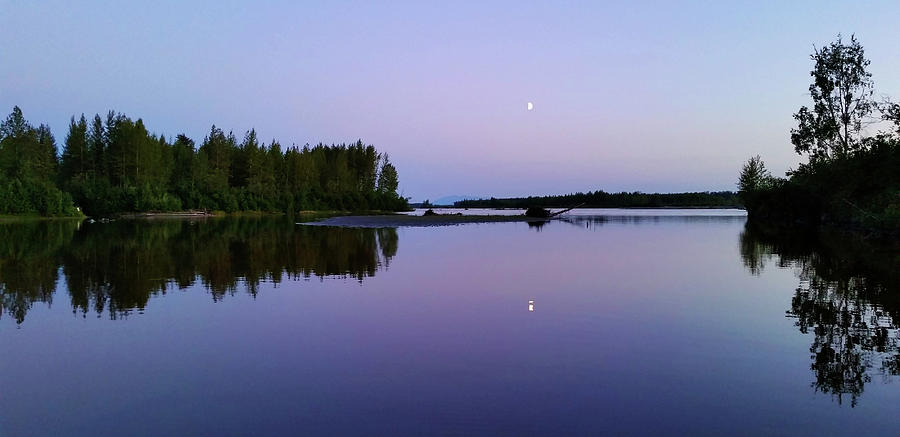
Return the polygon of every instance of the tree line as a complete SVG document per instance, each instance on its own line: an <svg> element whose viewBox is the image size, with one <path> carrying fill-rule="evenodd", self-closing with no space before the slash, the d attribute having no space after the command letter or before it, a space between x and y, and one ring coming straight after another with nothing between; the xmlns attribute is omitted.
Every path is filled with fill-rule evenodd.
<svg viewBox="0 0 900 437"><path fill-rule="evenodd" d="M793 116L798 126L790 131L790 139L797 154L808 156L808 161L787 173L786 178L773 177L759 156L752 157L743 165L738 183L740 197L746 206L751 220L765 220L772 223L817 225L826 224L857 228L895 235L900 231L900 105L885 98L879 101L874 98L874 83L868 70L870 62L858 40L853 36L846 42L839 34L835 42L813 51L810 92L812 107L803 106Z"/></svg>
<svg viewBox="0 0 900 437"><path fill-rule="evenodd" d="M77 215L81 211L88 215L107 215L124 212L198 210L283 212L290 213L306 210L400 210L408 208L406 200L397 194L398 174L389 157L361 141L349 144L282 147L276 140L264 144L253 129L246 132L241 140L214 125L199 145L183 134L171 139L150 132L141 120L111 111L105 116L72 118L60 154L50 128L42 124L36 128L26 121L20 109L16 106L0 127L0 214Z"/></svg>
<svg viewBox="0 0 900 437"><path fill-rule="evenodd" d="M490 208L569 207L582 204L586 207L608 208L613 207L630 207L634 208L647 207L737 207L742 206L736 194L730 191L708 192L664 193L625 192L615 193L608 193L601 190L592 192L547 196L534 196L514 198L496 198L458 201L453 204L458 207Z"/></svg>

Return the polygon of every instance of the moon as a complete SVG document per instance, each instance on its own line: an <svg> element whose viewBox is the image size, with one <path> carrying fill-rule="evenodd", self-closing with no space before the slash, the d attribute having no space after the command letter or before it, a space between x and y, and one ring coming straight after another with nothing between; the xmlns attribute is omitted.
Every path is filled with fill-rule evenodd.
<svg viewBox="0 0 900 437"><path fill-rule="evenodd" d="M527 102L527 109L528 111L532 111L534 108L534 106L532 102Z"/></svg>

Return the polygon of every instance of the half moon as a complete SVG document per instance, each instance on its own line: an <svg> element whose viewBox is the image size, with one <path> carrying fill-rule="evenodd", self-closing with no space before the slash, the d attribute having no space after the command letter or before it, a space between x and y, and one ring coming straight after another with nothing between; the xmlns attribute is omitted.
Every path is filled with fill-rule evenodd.
<svg viewBox="0 0 900 437"><path fill-rule="evenodd" d="M527 109L528 111L532 111L534 107L534 106L532 102L528 102L527 105Z"/></svg>

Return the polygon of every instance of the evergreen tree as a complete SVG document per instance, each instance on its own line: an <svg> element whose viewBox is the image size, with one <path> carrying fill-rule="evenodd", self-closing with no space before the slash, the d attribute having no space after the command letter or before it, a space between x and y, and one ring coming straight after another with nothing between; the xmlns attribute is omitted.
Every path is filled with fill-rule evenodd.
<svg viewBox="0 0 900 437"><path fill-rule="evenodd" d="M37 141L36 131L25 119L20 108L16 105L4 122L0 124L0 167L8 177L26 177L25 157L28 150L32 148Z"/></svg>
<svg viewBox="0 0 900 437"><path fill-rule="evenodd" d="M47 125L42 124L36 129L26 121L20 108L14 107L12 112L4 122L0 123L0 214L77 215L71 197L57 188L56 184L58 161L54 136Z"/></svg>
<svg viewBox="0 0 900 437"><path fill-rule="evenodd" d="M771 180L771 176L766 168L764 163L758 155L751 158L743 165L738 184L739 191L742 195L748 193L754 192L767 187Z"/></svg>
<svg viewBox="0 0 900 437"><path fill-rule="evenodd" d="M57 149L55 139L49 127L45 124L41 124L36 131L37 141L28 153L26 159L30 161L30 165L33 176L43 181L55 181L57 177L58 163Z"/></svg>
<svg viewBox="0 0 900 437"><path fill-rule="evenodd" d="M71 182L82 183L86 180L90 165L87 130L87 123L83 113L77 123L73 116L70 120L69 129L65 142L60 165L60 176L64 187Z"/></svg>
<svg viewBox="0 0 900 437"><path fill-rule="evenodd" d="M222 192L227 191L231 161L229 143L231 143L222 130L213 125L209 134L205 139L199 150L199 151L205 158L207 170L203 181L205 190L209 193Z"/></svg>
<svg viewBox="0 0 900 437"><path fill-rule="evenodd" d="M172 169L169 183L170 191L181 199L183 207L190 208L196 208L198 199L197 184L197 172L198 166L194 148L194 141L182 134L177 136L172 148Z"/></svg>
<svg viewBox="0 0 900 437"><path fill-rule="evenodd" d="M98 113L92 120L87 138L88 158L88 173L92 175L101 175L105 176L106 164L105 166L106 146L106 131L101 118Z"/></svg>

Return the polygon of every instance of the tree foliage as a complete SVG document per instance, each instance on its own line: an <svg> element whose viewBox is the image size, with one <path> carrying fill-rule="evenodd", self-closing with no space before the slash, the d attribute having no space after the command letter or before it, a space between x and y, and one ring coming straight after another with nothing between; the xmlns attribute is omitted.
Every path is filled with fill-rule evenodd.
<svg viewBox="0 0 900 437"><path fill-rule="evenodd" d="M763 188L770 182L771 176L760 156L758 155L752 157L743 165L738 184L739 189L739 193L753 192Z"/></svg>
<svg viewBox="0 0 900 437"><path fill-rule="evenodd" d="M854 37L846 44L839 35L836 41L822 49L815 49L812 58L815 64L811 74L814 80L809 89L813 100L813 108L802 107L794 116L799 126L791 131L791 139L798 153L809 155L809 162L801 164L797 170L789 172L790 179L771 179L761 186L756 182L762 174L762 163L751 160L743 169L739 183L742 189L742 197L750 217L791 226L798 224L815 225L822 223L861 228L896 235L900 227L900 106L891 103L875 104L872 100L874 86L862 46ZM879 132L872 134L864 129L877 109L881 114L881 119L894 124L894 132Z"/></svg>
<svg viewBox="0 0 900 437"><path fill-rule="evenodd" d="M0 214L26 214L56 216L78 214L69 195L58 189L55 183L58 167L55 139L47 126L43 124L36 128L26 121L20 108L14 107L12 112L0 125Z"/></svg>
<svg viewBox="0 0 900 437"><path fill-rule="evenodd" d="M407 208L406 200L397 195L398 180L396 168L372 146L359 141L350 144L291 147L285 149L274 140L267 145L260 141L255 130L246 131L242 141L214 125L198 147L185 135L177 135L172 142L149 131L141 120L111 111L105 116L72 118L59 159L54 137L47 126L32 127L25 119L20 109L16 106L0 128L0 213L55 215L78 214L71 199L89 215L107 215L122 212L170 211L190 209L237 211L290 212L305 210L398 210Z"/></svg>
<svg viewBox="0 0 900 437"><path fill-rule="evenodd" d="M377 186L377 191L381 193L387 193L396 192L398 185L398 174L395 167L391 164L387 155L385 155L382 163L381 164L381 170L378 177Z"/></svg>
<svg viewBox="0 0 900 437"><path fill-rule="evenodd" d="M872 99L873 85L871 74L866 70L870 63L866 57L862 46L853 35L847 44L839 34L837 40L822 49L815 49L811 57L814 62L814 67L810 74L814 80L808 88L813 101L812 108L803 106L794 116L799 126L791 131L791 140L797 153L810 155L811 163L834 158L843 158L865 146L861 136L864 125L877 107Z"/></svg>
<svg viewBox="0 0 900 437"><path fill-rule="evenodd" d="M881 109L882 113L882 120L892 123L896 133L900 136L900 104L888 102L886 102Z"/></svg>
<svg viewBox="0 0 900 437"><path fill-rule="evenodd" d="M749 210L754 210L760 196L760 193L777 183L777 182L771 175L759 155L752 157L743 165L738 182L738 186L739 190L738 195L745 206Z"/></svg>

